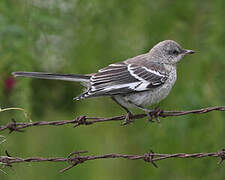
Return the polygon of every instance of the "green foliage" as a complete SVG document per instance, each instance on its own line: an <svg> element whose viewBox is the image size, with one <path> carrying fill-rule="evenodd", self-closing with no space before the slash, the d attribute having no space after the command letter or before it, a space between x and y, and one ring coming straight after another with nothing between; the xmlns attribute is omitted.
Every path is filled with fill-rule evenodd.
<svg viewBox="0 0 225 180"><path fill-rule="evenodd" d="M0 0L0 107L21 107L30 112L33 121L47 121L65 119L71 119L78 115L101 116L107 117L125 113L108 98L102 98L75 102L71 99L81 92L81 86L75 83L32 79L16 79L14 85L10 90L4 86L12 71L48 71L62 73L90 73L109 64L146 52L156 43L165 39L172 39L177 41L184 47L196 50L196 54L185 58L179 65L178 74L178 80L170 95L160 104L161 108L171 110L186 110L210 106L224 105L225 97L224 71L225 67L225 21L224 0L196 0L182 1L154 0L126 1L119 0L109 1L97 0L93 1L53 0L44 1L38 0ZM224 147L225 114L221 112L213 112L205 115L193 115L163 119L161 126L157 124L150 124L143 120L126 127L122 127L117 123L106 123L74 129L70 127L59 127L53 128L47 127L27 129L25 133L1 134L7 137L7 141L0 145L1 156L7 148L12 156L20 156L24 157L33 156L64 156L75 150L87 150L92 154L118 153L141 154L146 152L151 148L158 153L171 153L184 152L188 153L216 151ZM7 176L0 171L0 179L6 180L17 179L73 179L77 177L81 179L172 179L180 179L184 180L197 179L209 180L214 179L225 179L224 168L218 166L216 161L211 159L201 159L197 160L167 160L158 162L159 168L157 169L141 161L114 160L96 161L84 163L61 175L57 172L65 165L50 163L24 164L14 165L14 172L6 168ZM27 121L21 112L0 112L0 124L6 124L13 117L18 121Z"/></svg>

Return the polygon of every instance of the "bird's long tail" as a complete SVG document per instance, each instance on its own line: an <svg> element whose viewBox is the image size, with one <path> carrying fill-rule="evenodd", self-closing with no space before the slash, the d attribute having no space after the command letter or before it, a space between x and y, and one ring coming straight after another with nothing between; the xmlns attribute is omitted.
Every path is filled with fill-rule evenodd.
<svg viewBox="0 0 225 180"><path fill-rule="evenodd" d="M28 77L32 78L49 79L57 80L70 81L81 82L85 83L89 83L90 81L91 75L84 75L68 74L59 74L53 73L37 72L13 72L12 74L16 77Z"/></svg>

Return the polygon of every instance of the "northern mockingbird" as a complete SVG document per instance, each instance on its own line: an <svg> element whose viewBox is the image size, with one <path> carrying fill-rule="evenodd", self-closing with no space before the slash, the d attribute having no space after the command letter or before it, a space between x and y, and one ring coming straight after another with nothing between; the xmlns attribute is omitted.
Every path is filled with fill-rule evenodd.
<svg viewBox="0 0 225 180"><path fill-rule="evenodd" d="M132 121L132 112L127 108L133 108L133 107L141 109L147 113L149 119L151 119L151 110L146 107L159 102L167 96L172 88L177 78L177 73L176 71L178 62L187 54L194 54L193 50L184 49L176 42L172 40L165 40L155 45L148 53L137 56L118 63L111 64L106 67L101 69L96 73L83 75L69 74L61 74L37 72L13 72L14 77L28 77L46 79L50 79L82 82L83 85L87 87L86 91L74 99L78 100L95 97L104 96L111 96L113 100L117 102L127 113L125 121L125 125Z"/></svg>

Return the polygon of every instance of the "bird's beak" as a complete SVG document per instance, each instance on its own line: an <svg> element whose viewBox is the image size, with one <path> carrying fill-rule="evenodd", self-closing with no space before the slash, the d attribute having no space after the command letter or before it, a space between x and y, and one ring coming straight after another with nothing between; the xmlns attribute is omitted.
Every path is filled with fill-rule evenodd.
<svg viewBox="0 0 225 180"><path fill-rule="evenodd" d="M194 54L195 52L196 51L185 49L185 54Z"/></svg>

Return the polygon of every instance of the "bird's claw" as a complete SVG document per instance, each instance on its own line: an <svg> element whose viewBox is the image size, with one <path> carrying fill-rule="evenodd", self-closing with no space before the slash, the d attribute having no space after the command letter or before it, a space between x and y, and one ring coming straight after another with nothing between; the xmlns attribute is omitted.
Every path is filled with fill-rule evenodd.
<svg viewBox="0 0 225 180"><path fill-rule="evenodd" d="M134 119L131 118L133 118L133 114L130 112L128 112L123 123L120 125L127 125L134 122Z"/></svg>
<svg viewBox="0 0 225 180"><path fill-rule="evenodd" d="M161 109L157 107L157 108L154 109L154 110L146 112L148 119L149 122L155 122L154 119L159 123L161 123L159 118L161 113L164 111L162 110Z"/></svg>

